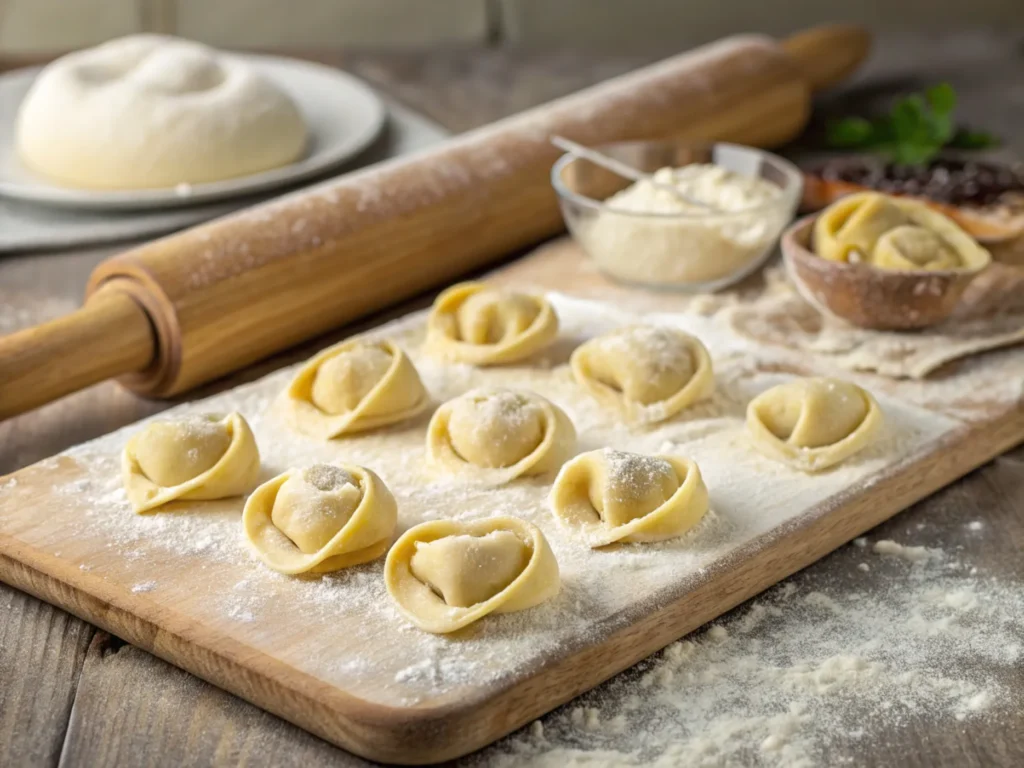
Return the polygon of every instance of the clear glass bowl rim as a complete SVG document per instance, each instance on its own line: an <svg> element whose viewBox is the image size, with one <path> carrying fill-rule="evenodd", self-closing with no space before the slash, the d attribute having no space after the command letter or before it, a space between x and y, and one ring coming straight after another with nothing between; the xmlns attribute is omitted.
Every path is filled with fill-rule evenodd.
<svg viewBox="0 0 1024 768"><path fill-rule="evenodd" d="M717 219L762 212L793 206L801 191L803 179L802 173L794 164L778 155L755 147L727 142L714 142L654 140L644 141L607 142L593 146L598 152L609 148L633 146L677 146L710 150L717 146L753 153L776 165L786 178L787 184L778 198L759 205L734 211L689 213L683 212L646 212L626 210L607 205L605 201L587 197L568 188L561 180L562 171L572 162L584 159L570 153L562 154L551 168L551 183L557 194L563 199L593 210L610 212L617 215L654 219Z"/></svg>

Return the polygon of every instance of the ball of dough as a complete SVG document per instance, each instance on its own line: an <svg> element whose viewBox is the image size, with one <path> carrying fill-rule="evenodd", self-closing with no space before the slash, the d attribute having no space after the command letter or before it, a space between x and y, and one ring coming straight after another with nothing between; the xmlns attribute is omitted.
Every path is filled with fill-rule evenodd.
<svg viewBox="0 0 1024 768"><path fill-rule="evenodd" d="M271 513L271 521L283 533L304 553L313 554L323 548L351 518L362 498L362 492L358 480L345 470L331 465L317 464L293 474L281 486L274 501Z"/></svg>
<svg viewBox="0 0 1024 768"><path fill-rule="evenodd" d="M173 487L188 481L209 470L221 459L231 443L231 436L223 423L217 420L196 417L173 421L160 421L150 424L134 440L135 458L144 475L155 484L162 487Z"/></svg>
<svg viewBox="0 0 1024 768"><path fill-rule="evenodd" d="M382 379L392 365L392 356L378 345L370 344L361 344L352 347L325 361L318 370L311 389L311 399L318 408L329 414L337 414L352 411Z"/></svg>
<svg viewBox="0 0 1024 768"><path fill-rule="evenodd" d="M545 428L544 415L538 404L513 391L495 391L463 396L453 403L448 425L449 439L453 450L465 461L485 468L502 468L511 466L528 456L539 446L544 437Z"/></svg>
<svg viewBox="0 0 1024 768"><path fill-rule="evenodd" d="M499 530L479 536L465 534L448 536L429 542L416 542L416 550L409 563L412 574L428 586L451 607L468 607L486 601L504 590L525 569L532 553L525 543L511 531Z"/></svg>
<svg viewBox="0 0 1024 768"><path fill-rule="evenodd" d="M156 35L139 35L120 39L58 59L43 70L22 102L17 118L16 145L21 160L30 168L67 186L102 189L139 189L203 183L248 175L294 162L305 152L307 130L300 112L288 96L245 61L193 42Z"/></svg>

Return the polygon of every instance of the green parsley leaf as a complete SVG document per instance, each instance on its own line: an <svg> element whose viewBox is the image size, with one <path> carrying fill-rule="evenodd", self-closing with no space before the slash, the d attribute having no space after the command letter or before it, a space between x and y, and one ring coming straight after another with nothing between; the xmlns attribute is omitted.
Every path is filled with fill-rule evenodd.
<svg viewBox="0 0 1024 768"><path fill-rule="evenodd" d="M967 128L960 128L954 135L947 145L953 148L971 150L984 149L999 146L1000 142L998 138L992 133L985 131L978 131Z"/></svg>
<svg viewBox="0 0 1024 768"><path fill-rule="evenodd" d="M860 117L849 117L829 123L826 128L826 144L831 147L846 149L860 149L878 152L901 164L925 164L939 153L945 145L965 149L992 146L998 141L993 135L980 131L958 130L954 119L957 97L954 89L946 82L928 88L923 94L911 94L895 102L888 115L872 119Z"/></svg>
<svg viewBox="0 0 1024 768"><path fill-rule="evenodd" d="M932 110L936 113L950 115L954 112L957 103L957 99L955 91L951 85L947 83L943 83L928 88L925 92L925 96Z"/></svg>
<svg viewBox="0 0 1024 768"><path fill-rule="evenodd" d="M830 146L843 147L856 147L863 146L871 139L873 132L873 125L868 119L857 117L850 117L830 122L826 127L827 133L827 140Z"/></svg>

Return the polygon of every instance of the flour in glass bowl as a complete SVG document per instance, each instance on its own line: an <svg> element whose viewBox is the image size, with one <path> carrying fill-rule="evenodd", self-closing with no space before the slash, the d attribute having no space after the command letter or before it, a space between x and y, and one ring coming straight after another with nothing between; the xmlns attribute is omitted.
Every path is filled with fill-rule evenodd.
<svg viewBox="0 0 1024 768"><path fill-rule="evenodd" d="M529 611L488 617L457 642L413 629L394 609L383 584L381 560L318 578L290 578L266 569L246 548L239 519L241 499L178 505L151 515L132 514L119 478L119 452L138 424L78 447L25 472L26 476L60 467L66 482L57 486L47 516L18 516L41 478L27 479L0 493L0 527L16 526L19 538L74 563L82 580L99 580L130 597L133 585L148 585L135 599L171 606L188 619L361 698L391 706L456 703L484 686L499 686L539 664L588 646L691 589L740 548L790 530L804 511L824 504L857 483L869 483L959 425L954 420L881 396L889 424L873 445L835 470L810 477L766 459L749 446L743 420L745 405L753 396L787 377L757 371L748 357L735 355L736 339L704 318L679 315L658 318L699 336L713 356L718 386L713 397L665 423L642 428L629 426L577 388L566 362L576 344L601 331L639 322L639 318L596 303L551 296L562 322L559 341L537 361L490 370L442 363L423 354L424 315L417 314L374 332L390 336L409 353L432 397L439 403L478 387L531 388L566 411L577 427L579 452L604 448L650 454L676 451L697 461L709 489L711 510L683 539L595 551L558 526L546 503L551 478L525 478L497 490L466 485L461 479L437 473L426 464L424 438L429 412L405 424L339 441L323 442L292 432L281 417L279 397L295 369L282 370L252 384L159 415L160 420L206 412L239 411L250 423L262 453L262 481L289 469L319 463L356 463L377 471L399 501L399 532L420 522L441 518L468 519L511 514L537 524L547 536L561 568L562 588L557 598Z"/></svg>
<svg viewBox="0 0 1024 768"><path fill-rule="evenodd" d="M746 176L713 164L694 163L680 168L663 168L655 172L650 179L639 181L605 201L608 206L617 210L655 214L707 214L709 208L719 211L732 213L760 207L781 197L780 188L758 177Z"/></svg>
<svg viewBox="0 0 1024 768"><path fill-rule="evenodd" d="M599 209L583 208L568 198L562 200L568 225L583 248L602 271L619 280L662 287L700 287L722 285L745 274L765 256L793 213L793 193L759 176L749 176L718 165L697 163L677 168L664 168L607 198Z"/></svg>

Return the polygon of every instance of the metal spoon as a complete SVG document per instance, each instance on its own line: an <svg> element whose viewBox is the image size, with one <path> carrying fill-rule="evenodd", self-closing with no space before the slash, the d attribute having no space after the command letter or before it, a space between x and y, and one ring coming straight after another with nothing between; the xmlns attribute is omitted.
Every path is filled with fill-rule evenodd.
<svg viewBox="0 0 1024 768"><path fill-rule="evenodd" d="M587 160L619 176L635 182L646 181L656 188L669 193L687 204L710 210L717 210L714 206L687 196L675 186L654 180L652 175L641 171L595 150L584 146L558 135L551 135L550 142L555 146L567 152Z"/></svg>

